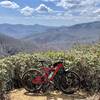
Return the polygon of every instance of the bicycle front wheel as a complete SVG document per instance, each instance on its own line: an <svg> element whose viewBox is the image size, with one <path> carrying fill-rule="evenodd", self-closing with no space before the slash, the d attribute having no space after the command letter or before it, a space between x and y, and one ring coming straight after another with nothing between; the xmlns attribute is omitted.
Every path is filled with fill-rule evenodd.
<svg viewBox="0 0 100 100"><path fill-rule="evenodd" d="M61 89L63 93L68 94L72 94L78 90L79 90L80 86L80 79L78 75L74 72L70 71L65 71L61 79L60 89Z"/></svg>

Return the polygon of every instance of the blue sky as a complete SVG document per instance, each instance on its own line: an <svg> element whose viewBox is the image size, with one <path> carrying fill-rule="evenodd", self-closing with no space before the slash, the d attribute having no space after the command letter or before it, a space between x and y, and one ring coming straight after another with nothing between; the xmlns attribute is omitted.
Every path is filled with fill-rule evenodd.
<svg viewBox="0 0 100 100"><path fill-rule="evenodd" d="M0 23L4 23L19 24L39 24L53 26L58 26L65 25L67 26L79 23L89 22L94 21L100 20L100 1L98 0L0 0Z"/></svg>

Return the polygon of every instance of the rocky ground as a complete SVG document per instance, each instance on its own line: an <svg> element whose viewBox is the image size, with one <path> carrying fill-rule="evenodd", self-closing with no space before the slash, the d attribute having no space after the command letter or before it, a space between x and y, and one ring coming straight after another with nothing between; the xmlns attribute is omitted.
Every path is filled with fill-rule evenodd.
<svg viewBox="0 0 100 100"><path fill-rule="evenodd" d="M15 90L10 92L9 94L10 100L100 100L100 94L96 94L92 96L87 95L87 94L82 92L78 92L72 95L67 95L60 93L56 91L51 93L45 94L41 94L37 93L39 94L34 94L26 92L24 89L19 89L21 90Z"/></svg>

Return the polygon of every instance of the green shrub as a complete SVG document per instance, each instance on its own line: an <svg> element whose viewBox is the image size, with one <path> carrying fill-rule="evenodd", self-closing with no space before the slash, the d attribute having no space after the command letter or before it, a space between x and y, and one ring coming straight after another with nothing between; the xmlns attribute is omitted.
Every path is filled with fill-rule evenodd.
<svg viewBox="0 0 100 100"><path fill-rule="evenodd" d="M38 64L35 59L40 59L38 58L45 59L51 59L53 64L55 62L57 61L54 59L61 58L65 58L65 67L70 69L78 73L83 83L82 88L89 91L93 91L96 90L96 91L100 89L100 45L99 43L94 45L88 46L89 45L80 46L82 45L73 48L70 50L65 52L61 51L54 51L42 52L30 54L22 53L12 56L4 58L0 60L0 80L3 80L5 82L11 78L12 77L14 77L14 70L16 69L18 74L19 74L21 77L23 72L24 72L36 64Z"/></svg>

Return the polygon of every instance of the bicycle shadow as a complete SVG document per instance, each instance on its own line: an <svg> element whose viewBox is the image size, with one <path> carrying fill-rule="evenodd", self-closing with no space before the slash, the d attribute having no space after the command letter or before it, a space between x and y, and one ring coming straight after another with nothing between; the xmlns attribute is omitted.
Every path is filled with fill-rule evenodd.
<svg viewBox="0 0 100 100"><path fill-rule="evenodd" d="M47 98L44 100L77 100L84 99L85 100L87 96L86 94L74 93L76 94L69 95L61 93L60 94L58 93L53 93L45 94L37 93L33 93L25 92L24 94L28 96L36 97L39 96Z"/></svg>

